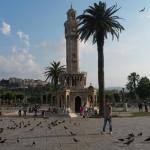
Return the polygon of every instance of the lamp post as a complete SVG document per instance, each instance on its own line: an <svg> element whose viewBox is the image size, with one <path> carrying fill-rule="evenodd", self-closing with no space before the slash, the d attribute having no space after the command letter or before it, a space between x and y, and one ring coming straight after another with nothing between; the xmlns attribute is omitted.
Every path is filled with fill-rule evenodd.
<svg viewBox="0 0 150 150"><path fill-rule="evenodd" d="M124 92L124 88L122 88L122 98L123 104L125 101Z"/></svg>
<svg viewBox="0 0 150 150"><path fill-rule="evenodd" d="M122 98L124 110L126 113L128 111L127 104L127 102L125 102L125 95L124 88L122 88Z"/></svg>

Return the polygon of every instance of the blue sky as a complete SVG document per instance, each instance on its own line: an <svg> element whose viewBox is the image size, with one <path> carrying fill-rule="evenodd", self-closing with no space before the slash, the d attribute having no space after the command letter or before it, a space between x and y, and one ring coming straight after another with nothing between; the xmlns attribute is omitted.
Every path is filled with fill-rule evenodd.
<svg viewBox="0 0 150 150"><path fill-rule="evenodd" d="M84 9L88 8L89 5L93 5L94 2L98 2L98 0L1 0L0 11L0 79L3 78L16 77L27 78L44 79L43 74L44 69L48 64L54 60L60 60L65 65L65 48L64 27L64 23L66 19L66 13L72 3L74 9L76 9L78 15L82 13ZM105 83L106 87L111 86L124 86L127 81L127 76L134 71L138 73L142 76L146 76L150 78L149 66L150 62L149 58L150 54L149 44L150 28L150 0L105 0L109 7L110 6L116 3L122 9L116 14L123 18L120 22L127 29L121 33L119 42L116 40L112 41L110 36L109 40L105 40L105 45L104 49L105 53ZM88 80L87 84L91 83L95 86L97 86L97 55L96 46L92 44L91 39L85 44L80 42L80 70L88 72ZM137 12L144 7L146 7L145 11L141 13Z"/></svg>

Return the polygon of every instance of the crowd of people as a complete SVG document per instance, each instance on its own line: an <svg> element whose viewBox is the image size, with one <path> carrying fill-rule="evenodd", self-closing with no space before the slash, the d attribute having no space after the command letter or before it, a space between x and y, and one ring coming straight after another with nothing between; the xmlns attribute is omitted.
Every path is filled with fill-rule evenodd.
<svg viewBox="0 0 150 150"><path fill-rule="evenodd" d="M86 103L84 103L83 106L80 107L80 116L84 118L87 117L89 117L93 115L97 115L97 111L96 109L95 111L93 107L87 107Z"/></svg>
<svg viewBox="0 0 150 150"><path fill-rule="evenodd" d="M23 104L23 106L19 108L18 113L18 114L21 118L22 114L25 118L27 114L27 111L30 113L34 112L34 116L37 116L38 109L41 107L39 105L35 105L32 107L24 106ZM22 113L23 111L23 115Z"/></svg>
<svg viewBox="0 0 150 150"><path fill-rule="evenodd" d="M57 107L49 107L51 106L44 108L43 109L40 105L36 104L32 106L24 106L24 105L19 107L18 112L18 116L20 117L22 116L26 117L28 111L28 113L33 113L34 116L37 116L40 111L42 117L46 116L47 113L52 114L57 114L59 110L58 109Z"/></svg>
<svg viewBox="0 0 150 150"><path fill-rule="evenodd" d="M145 109L145 112L148 112L148 104L145 101L143 103L141 102L138 103L139 112L144 112L144 109ZM144 108L144 109L143 108Z"/></svg>

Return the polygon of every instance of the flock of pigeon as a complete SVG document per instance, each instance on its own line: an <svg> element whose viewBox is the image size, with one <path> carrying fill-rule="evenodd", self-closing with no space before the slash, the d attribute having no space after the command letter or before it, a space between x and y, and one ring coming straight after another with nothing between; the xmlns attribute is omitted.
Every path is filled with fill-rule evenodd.
<svg viewBox="0 0 150 150"><path fill-rule="evenodd" d="M123 143L123 144L128 146L129 145L134 142L136 138L140 137L144 134L141 132L136 135L132 133L130 133L124 138L120 138L117 140ZM150 137L148 137L143 141L145 142L149 142L150 141Z"/></svg>
<svg viewBox="0 0 150 150"><path fill-rule="evenodd" d="M19 120L21 121L11 119L7 120L9 123L8 125L2 128L1 126L0 129L0 144L2 144L6 143L12 140L16 142L14 143L21 143L23 139L24 139L28 138L24 136L22 137L16 136L15 140L14 138L13 140L11 136L10 138L8 134L11 130L12 133L18 130L25 129L21 131L27 132L28 130L30 135L30 132L32 136L32 131L38 131L39 128L46 128L48 132L52 130L57 128L56 127L60 126L62 130L64 130L67 134L67 135L71 137L73 142L76 143L80 142L78 138L77 140L77 133L72 132L70 126L76 126L76 127L80 126L80 122L74 122L71 120L64 120L66 119L59 120L55 119L55 120L46 119L45 121L39 120L34 118L32 121L32 119L28 120L29 119ZM137 134L131 133L130 133L126 136L123 138L121 138L117 139L118 142L124 145L128 146L132 143L136 141L137 137L138 139L143 136L143 133L141 132ZM37 144L36 138L33 137L31 141L30 140L30 145L33 146ZM141 142L150 143L150 137L148 137L144 139ZM2 119L1 118L0 122L6 121ZM1 148L1 145L0 146Z"/></svg>
<svg viewBox="0 0 150 150"><path fill-rule="evenodd" d="M50 121L50 119L46 119L46 121L39 121L39 120L34 118L33 120L34 121L25 119L18 122L12 119L9 119L9 125L4 128L0 127L0 144L7 143L7 141L13 140L17 141L14 143L21 143L21 140L25 139L27 137L16 137L16 139L11 139L11 137L9 137L9 133L7 137L6 136L8 132L5 135L1 133L6 133L4 132L9 130L13 131L17 131L19 129L27 129L22 131L29 131L29 133L30 133L36 129L41 128L47 127L47 130L51 130L55 128L57 126L61 125L62 129L65 130L65 133L67 130L68 136L71 136L74 143L78 143L80 141L76 138L77 134L70 130L69 127L68 123L71 125L78 126L80 125L80 123L72 122L71 120L68 122L64 119L65 120L56 120ZM33 138L34 140L29 144L32 146L36 145L36 142L34 138ZM0 121L2 122L6 120L1 119ZM44 123L42 122L46 122L46 126ZM67 124L65 123L67 122Z"/></svg>

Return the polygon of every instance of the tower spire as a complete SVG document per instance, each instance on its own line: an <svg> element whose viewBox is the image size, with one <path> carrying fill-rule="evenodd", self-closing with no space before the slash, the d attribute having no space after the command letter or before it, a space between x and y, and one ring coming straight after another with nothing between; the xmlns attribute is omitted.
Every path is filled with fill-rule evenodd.
<svg viewBox="0 0 150 150"><path fill-rule="evenodd" d="M72 6L72 1L71 3L71 7L69 8L73 9Z"/></svg>

